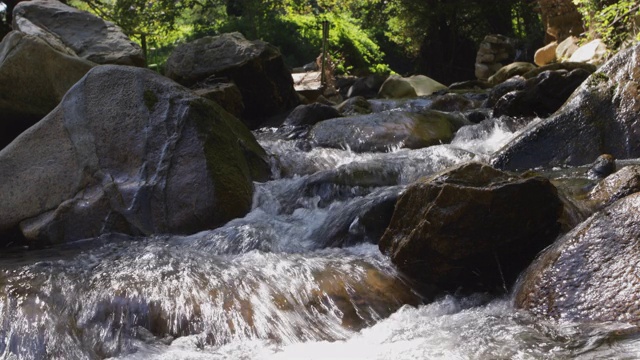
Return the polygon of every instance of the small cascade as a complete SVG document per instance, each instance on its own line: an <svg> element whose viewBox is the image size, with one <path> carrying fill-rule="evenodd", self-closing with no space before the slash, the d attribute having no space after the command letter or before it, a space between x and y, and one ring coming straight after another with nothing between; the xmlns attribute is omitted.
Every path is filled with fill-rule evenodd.
<svg viewBox="0 0 640 360"><path fill-rule="evenodd" d="M492 299L480 294L465 298L450 296L427 301L376 246L392 214L396 199L411 182L471 160L484 161L517 134L523 125L516 119L487 117L482 123L461 127L451 143L418 149L390 148L382 152L353 152L347 147L336 149L314 147L298 135L264 128L255 135L274 163L275 180L255 184L252 210L244 217L233 220L219 228L189 235L159 235L139 238L114 234L40 251L2 255L0 270L0 359L94 359L103 358L126 359L321 359L334 358L367 359L464 358L568 358L586 352L597 357L638 353L640 346L631 339L616 342L615 347L600 347L625 328L623 324L612 324L608 327L577 327L571 324L544 324L514 311L508 299ZM430 107L431 99L409 101L372 100L373 111L419 111ZM566 183L562 175L548 173L558 184Z"/></svg>

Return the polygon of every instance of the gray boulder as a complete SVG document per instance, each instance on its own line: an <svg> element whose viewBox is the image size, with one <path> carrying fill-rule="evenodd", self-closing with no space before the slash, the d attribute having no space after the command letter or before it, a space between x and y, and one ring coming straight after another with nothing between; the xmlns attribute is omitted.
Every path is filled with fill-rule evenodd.
<svg viewBox="0 0 640 360"><path fill-rule="evenodd" d="M451 142L454 134L461 126L471 124L464 117L452 114L431 110L425 110L420 113L414 113L403 111L390 111L350 117L326 120L318 123L311 130L309 136L312 143L318 147L341 148L348 148L356 152L384 152L396 147L415 149Z"/></svg>
<svg viewBox="0 0 640 360"><path fill-rule="evenodd" d="M294 89L292 77L284 62L281 54L277 48L261 40L249 41L240 33L230 33L218 36L206 37L178 46L169 57L166 64L166 76L186 86L193 86L211 76L226 77L233 81L238 87L242 94L245 106L242 119L252 128L258 128L266 118L280 114L298 105L299 99Z"/></svg>
<svg viewBox="0 0 640 360"><path fill-rule="evenodd" d="M57 106L68 89L87 73L95 64L83 59L58 52L41 39L37 37L13 31L4 38L0 45L0 149L4 147L23 131L42 118Z"/></svg>
<svg viewBox="0 0 640 360"><path fill-rule="evenodd" d="M632 48L622 51L588 78L569 98L565 104L554 114L545 120L533 123L524 131L493 156L492 163L499 168L514 170L534 168L539 166L582 165L593 162L600 154L607 153L619 159L640 157L640 98L638 94L638 85L640 81L640 72L634 70L640 67L640 44Z"/></svg>
<svg viewBox="0 0 640 360"><path fill-rule="evenodd" d="M54 0L35 0L20 2L14 9L13 29L28 34L40 37L60 51L83 58L98 64L114 64L140 66L145 66L145 59L142 49L125 35L120 28L112 23L101 19L87 12L82 11Z"/></svg>
<svg viewBox="0 0 640 360"><path fill-rule="evenodd" d="M638 323L640 319L640 278L637 273L640 259L640 194L634 194L618 201L611 206L595 214L556 242L536 259L523 275L515 291L515 303L518 308L524 309L540 317L560 319L571 321L610 321Z"/></svg>
<svg viewBox="0 0 640 360"><path fill-rule="evenodd" d="M390 223L379 243L380 250L390 256L393 263L411 278L449 290L493 291L497 289L505 291L535 257L537 253L553 242L560 230L559 219L563 208L555 187L546 179L541 177L524 178L494 169L481 163L471 162L418 181L410 185L399 198Z"/></svg>
<svg viewBox="0 0 640 360"><path fill-rule="evenodd" d="M152 71L133 67L107 65L94 68L68 92L58 107L0 152L0 191L3 195L3 205L0 209L0 231L20 226L26 238L37 244L56 243L97 236L106 232L119 232L131 234L190 233L215 227L247 213L252 205L253 180L264 180L268 175L269 168L264 159L266 155L246 127L215 104Z"/></svg>
<svg viewBox="0 0 640 360"><path fill-rule="evenodd" d="M194 90L195 94L214 101L228 112L238 118L241 116L244 110L244 105L241 92L234 83L220 83L207 86L209 87Z"/></svg>

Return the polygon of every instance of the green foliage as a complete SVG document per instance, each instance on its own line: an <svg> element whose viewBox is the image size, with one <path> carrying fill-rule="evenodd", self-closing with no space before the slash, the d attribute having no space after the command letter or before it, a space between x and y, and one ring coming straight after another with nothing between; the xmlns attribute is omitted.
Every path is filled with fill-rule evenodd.
<svg viewBox="0 0 640 360"><path fill-rule="evenodd" d="M624 45L626 41L633 40L637 41L640 40L640 30L638 26L638 20L640 17L640 1L636 0L604 1L600 0L572 0L583 16L585 26L590 30L587 34L587 41L596 38L601 38L611 50L617 49Z"/></svg>

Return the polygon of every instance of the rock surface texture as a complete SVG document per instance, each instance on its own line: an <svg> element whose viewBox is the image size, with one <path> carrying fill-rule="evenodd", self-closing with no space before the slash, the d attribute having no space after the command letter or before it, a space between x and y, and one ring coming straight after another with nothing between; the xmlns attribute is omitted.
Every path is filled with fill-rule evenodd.
<svg viewBox="0 0 640 360"><path fill-rule="evenodd" d="M210 77L221 77L230 79L237 85L242 95L245 106L242 118L252 128L258 127L266 118L280 114L295 107L299 103L299 99L294 89L292 76L284 63L282 56L277 48L263 41L248 41L241 33L231 33L213 37L209 36L178 46L166 61L166 76L183 85L191 87Z"/></svg>
<svg viewBox="0 0 640 360"><path fill-rule="evenodd" d="M533 116L546 117L557 111L590 74L589 72L583 69L576 69L569 72L565 70L547 71L540 73L537 77L529 79L522 85L520 89L508 93L501 97L495 104L493 114L496 117L503 115L515 117L522 117Z"/></svg>
<svg viewBox="0 0 640 360"><path fill-rule="evenodd" d="M39 245L94 237L106 232L119 232L131 234L190 233L218 226L233 218L243 216L251 207L253 181L268 177L268 167L264 159L265 154L246 127L211 101L195 96L187 89L149 70L122 66L101 66L93 69L70 90L58 107L37 124L26 131L0 153L0 191L3 195L3 205L0 209L0 231L20 226L26 238Z"/></svg>
<svg viewBox="0 0 640 360"><path fill-rule="evenodd" d="M46 115L57 106L66 92L95 65L89 61L56 51L40 38L14 31L4 38L0 45L0 149L4 147L23 131Z"/></svg>
<svg viewBox="0 0 640 360"><path fill-rule="evenodd" d="M420 113L416 113L401 111L387 111L379 113L326 120L318 123L311 129L309 136L312 144L319 147L340 148L348 148L356 152L381 152L388 151L393 148L405 148L416 149L449 142L452 140L454 134L461 126L470 124L464 117L432 110L425 110Z"/></svg>
<svg viewBox="0 0 640 360"><path fill-rule="evenodd" d="M640 157L640 70L640 44L619 53L585 81L581 85L558 111L547 119L533 124L494 155L492 162L497 167L510 170L535 168L539 166L582 165L593 162L600 154L607 153L618 159L635 158Z"/></svg>
<svg viewBox="0 0 640 360"><path fill-rule="evenodd" d="M634 194L618 201L609 207L591 217L559 240L542 254L527 270L516 289L515 298L515 305L541 317L560 319L571 321L614 321L638 323L640 319L640 303L637 298L640 291L640 194Z"/></svg>
<svg viewBox="0 0 640 360"><path fill-rule="evenodd" d="M524 178L497 170L483 164L471 162L418 181L408 187L397 202L391 222L379 243L382 252L389 254L394 264L411 278L449 290L459 289L489 291L509 287L541 250L554 240L560 229L558 221L562 210L562 205L555 188L548 180L540 177Z"/></svg>
<svg viewBox="0 0 640 360"><path fill-rule="evenodd" d="M125 35L120 28L112 23L101 19L87 12L82 11L54 0L35 0L21 2L16 6L14 12L13 29L28 34L40 37L53 47L62 52L80 57L98 64L114 64L140 66L145 66L145 59L142 49Z"/></svg>

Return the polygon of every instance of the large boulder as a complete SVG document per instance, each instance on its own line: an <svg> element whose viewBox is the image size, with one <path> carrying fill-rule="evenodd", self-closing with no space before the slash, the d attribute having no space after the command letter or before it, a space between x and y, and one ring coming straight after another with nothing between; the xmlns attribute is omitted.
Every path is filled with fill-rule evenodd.
<svg viewBox="0 0 640 360"><path fill-rule="evenodd" d="M0 45L0 149L4 147L23 131L42 118L57 106L66 92L95 65L86 60L58 52L41 39L37 37L13 31L3 39Z"/></svg>
<svg viewBox="0 0 640 360"><path fill-rule="evenodd" d="M165 69L166 76L186 86L191 86L212 76L229 78L236 84L242 94L245 106L242 119L252 128L259 127L266 118L280 114L298 105L299 99L294 89L292 76L284 63L282 56L277 48L263 41L248 41L241 33L231 33L218 36L209 36L178 46L168 58Z"/></svg>
<svg viewBox="0 0 640 360"><path fill-rule="evenodd" d="M574 91L591 74L587 71L582 69L576 69L570 72L563 70L542 72L536 77L528 80L523 84L521 89L506 94L497 101L494 107L493 115L497 117L504 115L515 117L527 117L532 116L546 117L558 110L571 95Z"/></svg>
<svg viewBox="0 0 640 360"><path fill-rule="evenodd" d="M489 291L508 288L535 257L538 252L553 242L560 229L559 219L563 208L555 187L546 179L539 177L523 178L516 175L500 171L483 164L471 162L418 181L409 186L397 202L391 222L379 243L382 252L389 254L394 264L411 278L449 290L459 289Z"/></svg>
<svg viewBox="0 0 640 360"><path fill-rule="evenodd" d="M515 305L541 317L561 319L571 321L595 321L640 322L640 278L638 274L638 263L640 259L640 194L635 194L624 198L591 217L560 239L542 254L527 270L515 291Z"/></svg>
<svg viewBox="0 0 640 360"><path fill-rule="evenodd" d="M415 113L403 111L390 111L321 121L312 128L309 135L311 142L316 146L334 148L348 148L355 152L388 151L393 148L406 148L415 149L450 142L454 134L461 126L471 124L464 117L433 110L426 110L419 113Z"/></svg>
<svg viewBox="0 0 640 360"><path fill-rule="evenodd" d="M0 231L20 226L26 238L37 244L63 242L96 236L107 231L132 234L173 233L190 233L218 226L249 211L252 202L253 180L266 179L269 171L264 152L247 128L213 102L197 96L187 89L150 70L132 67L107 65L94 68L68 92L58 107L0 152L0 191L3 195L3 203L0 209Z"/></svg>
<svg viewBox="0 0 640 360"><path fill-rule="evenodd" d="M241 92L235 84L231 83L220 83L216 84L213 84L204 88L193 90L198 95L216 102L219 105L228 112L238 118L242 115L245 107L243 101Z"/></svg>
<svg viewBox="0 0 640 360"><path fill-rule="evenodd" d="M145 59L142 49L125 35L120 28L112 23L101 19L87 12L82 11L54 0L35 0L20 2L14 9L13 29L28 34L38 36L60 51L83 58L98 64L114 64L140 66L145 66Z"/></svg>
<svg viewBox="0 0 640 360"><path fill-rule="evenodd" d="M437 91L448 88L446 86L430 78L423 75L416 75L408 77L401 77L397 75L390 75L381 86L378 93L379 97L386 98L391 98L395 99L400 98L409 98L419 96L427 96L432 94Z"/></svg>
<svg viewBox="0 0 640 360"><path fill-rule="evenodd" d="M640 67L640 44L618 54L584 82L555 114L544 120L533 124L494 155L492 162L495 166L505 169L527 169L540 166L573 165L583 165L593 162L600 154L607 153L618 159L635 158L640 157L640 97L638 93L640 85L640 72L636 70Z"/></svg>

